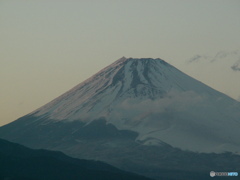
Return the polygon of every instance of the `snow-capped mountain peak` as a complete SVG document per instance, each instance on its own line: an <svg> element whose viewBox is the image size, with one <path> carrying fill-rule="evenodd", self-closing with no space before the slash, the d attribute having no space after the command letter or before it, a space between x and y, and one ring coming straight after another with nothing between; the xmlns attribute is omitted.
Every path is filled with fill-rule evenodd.
<svg viewBox="0 0 240 180"><path fill-rule="evenodd" d="M217 164L216 169L230 168L226 172L232 169L238 162L231 153L217 155L211 152L219 153L228 151L239 154L240 144L240 103L229 97L209 87L185 74L166 62L160 59L143 58L139 59L122 57L72 89L35 111L11 123L0 128L0 137L35 148L44 148L63 151L75 157L105 161L120 168L124 168L148 175L148 171L161 174L161 167L179 170L183 169L184 173L189 171L189 167L193 172L199 171L199 165L207 172L213 164ZM215 163L222 160L227 163ZM189 161L190 155L194 160ZM209 154L197 153L204 152ZM152 177L156 177L153 173Z"/></svg>
<svg viewBox="0 0 240 180"><path fill-rule="evenodd" d="M111 107L129 98L150 99L154 100L160 98L165 94L171 91L192 91L197 92L203 90L199 88L201 83L198 82L189 77L161 59L144 58L140 59L128 58L123 57L100 71L61 96L39 109L35 115L42 115L47 113L51 119L60 120L75 120L84 118L90 114L96 116L101 116ZM209 87L208 91L211 91Z"/></svg>
<svg viewBox="0 0 240 180"><path fill-rule="evenodd" d="M136 141L144 142L145 145L166 143L178 148L196 151L209 152L234 151L240 147L239 137L240 121L240 106L238 102L192 78L161 59L143 58L139 59L122 57L64 94L28 115L34 117L39 124L45 125L57 122L62 122L66 123L75 121L88 125L99 119L104 119L108 123L120 130L128 130L138 134Z"/></svg>

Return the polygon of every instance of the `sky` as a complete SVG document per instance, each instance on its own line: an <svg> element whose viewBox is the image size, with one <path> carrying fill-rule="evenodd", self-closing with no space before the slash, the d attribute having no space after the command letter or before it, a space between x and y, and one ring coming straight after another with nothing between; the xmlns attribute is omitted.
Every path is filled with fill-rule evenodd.
<svg viewBox="0 0 240 180"><path fill-rule="evenodd" d="M111 63L123 56L137 58L160 58L171 64L177 68L216 89L236 99L240 98L240 72L231 68L240 61L240 0L235 0L120 0L80 0L30 0L0 0L0 126L6 124L19 118L47 103L86 79ZM213 63L212 59L221 51L228 55L223 58ZM190 61L197 57L198 61Z"/></svg>

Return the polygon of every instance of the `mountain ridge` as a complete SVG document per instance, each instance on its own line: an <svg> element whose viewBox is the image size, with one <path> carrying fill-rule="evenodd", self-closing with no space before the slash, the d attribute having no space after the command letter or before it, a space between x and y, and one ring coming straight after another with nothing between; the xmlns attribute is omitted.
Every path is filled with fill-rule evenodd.
<svg viewBox="0 0 240 180"><path fill-rule="evenodd" d="M57 98L29 114L7 125L0 127L0 137L23 144L32 148L43 148L62 151L74 157L98 160L104 161L119 168L142 174L154 178L160 179L159 168L165 167L176 170L189 170L193 172L198 172L198 166L205 173L212 170L229 168L236 169L234 157L238 159L240 144L239 138L240 134L240 103L185 74L176 68L161 59L154 59L144 58L140 59L128 58L121 58ZM189 162L187 157L192 157L194 162ZM221 164L214 164L220 161L225 161ZM227 150L230 154L224 154ZM171 157L177 157L176 161Z"/></svg>
<svg viewBox="0 0 240 180"><path fill-rule="evenodd" d="M147 62L151 61L154 62L158 61L163 64L169 66L175 70L182 73L182 72L178 70L164 61L160 59L144 58L132 59L134 58L127 58L123 57L113 63L105 68L104 68L97 73L86 80L79 84L62 95L56 98L52 101L50 103L58 99L65 98L69 93L78 91L88 84L94 82L92 81L97 81L96 85L101 85L99 86L101 87L96 89L96 93L100 91L101 92L106 89L106 86L115 86L119 80L120 79L124 79L123 70L123 63L127 64L130 60L131 61L135 63L138 63L138 61L142 61ZM156 86L157 81L155 78L155 83L152 83L147 76L147 71L149 68L145 66L144 68L144 72L142 72L142 82L139 78L141 77L137 77L138 75L135 68L133 72L136 75L132 77L134 78L132 81L133 84L130 82L125 86L129 86L125 88L131 88L131 85L136 85L140 84L155 86L152 88L161 88L161 85L157 84ZM164 91L169 91L172 87L163 87L167 90ZM34 113L42 109L42 107L32 112ZM198 89L194 87L194 91L198 91ZM109 73L110 70L110 72L114 71L113 75ZM100 79L104 79L104 80L105 81L98 81ZM174 82L174 84L179 84L179 82ZM113 76L112 78L108 77L111 75ZM110 79L109 81L105 80L105 79ZM75 99L77 100L80 98L78 97ZM169 86L173 86L172 83L171 85L167 85ZM156 67L150 67L153 69ZM125 77L130 79L131 77ZM165 76L165 82L167 78ZM180 85L182 86L186 85L186 82L184 85ZM133 63L130 65L134 65ZM106 78L104 77L102 76L106 76ZM189 89L187 90L191 90L193 89ZM164 82L167 84L169 83ZM89 98L89 95L88 97L85 98ZM114 74L115 71L116 74ZM161 72L160 75L162 75ZM146 82L146 84L143 83ZM126 67L129 68L131 67ZM180 88L182 87L177 87Z"/></svg>
<svg viewBox="0 0 240 180"><path fill-rule="evenodd" d="M122 171L116 168L102 162L97 161L83 160L72 158L67 156L61 152L51 151L41 149L37 150L30 149L21 145L4 140L0 138L0 165L1 169L0 174L0 180L11 179L19 180L28 179L34 179L38 180L42 179L49 180L64 180L69 178L77 180L82 178L87 180L102 179L106 179L113 180L117 179L121 180L123 179L127 179L131 180L136 179L150 180L151 179L131 173Z"/></svg>
<svg viewBox="0 0 240 180"><path fill-rule="evenodd" d="M221 93L195 80L164 61L160 59L142 58L141 59L127 58L123 57L113 63L67 92L32 113L32 115L39 117L46 116L50 119L56 121L73 121L77 120L87 124L91 123L94 119L105 118L108 123L112 124L121 130L130 130L139 133L137 140L143 141L150 138L158 139L175 147L202 152L218 152L228 147L229 152L239 148L235 145L236 139L231 145L226 142L226 135L222 135L217 132L225 127L229 129L233 127L233 133L237 132L236 128L240 125L235 122L239 116L238 111L232 112L231 108L235 106L240 111L239 104L232 99ZM182 145L180 139L187 139L195 146ZM209 114L210 122L203 114L205 111ZM222 116L232 120L228 122L221 120ZM207 144L212 148L205 148L203 144ZM231 111L225 115L222 111ZM204 138L208 133L209 139ZM189 131L191 136L184 132ZM206 132L202 135L201 136L201 132ZM181 124L178 119L181 119ZM230 136L236 138L232 135Z"/></svg>

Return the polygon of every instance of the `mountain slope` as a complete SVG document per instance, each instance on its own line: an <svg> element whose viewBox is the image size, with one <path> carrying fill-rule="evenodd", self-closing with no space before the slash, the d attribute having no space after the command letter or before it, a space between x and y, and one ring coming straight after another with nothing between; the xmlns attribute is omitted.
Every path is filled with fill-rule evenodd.
<svg viewBox="0 0 240 180"><path fill-rule="evenodd" d="M239 154L240 144L240 103L192 78L160 59L146 59L121 58L82 83L35 111L11 123L0 128L0 137L35 148L43 148L62 151L74 157L84 158L104 161L119 168L139 173L156 178L161 178L161 169L180 171L190 171L194 173L206 173L212 170L238 170L235 161L239 159L238 155L226 154L214 154L227 151ZM193 161L189 161L187 157L192 157ZM170 177L168 173L165 177ZM224 163L216 163L220 161Z"/></svg>
<svg viewBox="0 0 240 180"><path fill-rule="evenodd" d="M56 99L30 114L37 119L39 124L46 124L58 121L68 122L77 120L85 124L91 123L94 119L105 118L107 123L114 125L117 128L123 130L129 130L139 134L136 140L144 141L148 139L155 139L145 143L153 143L157 144L162 141L171 145L182 149L203 152L209 152L238 151L240 147L239 141L240 115L240 103L237 102L223 94L218 92L196 80L188 76L162 60L158 59L131 59L121 58L95 75ZM183 139L187 143L182 143Z"/></svg>
<svg viewBox="0 0 240 180"><path fill-rule="evenodd" d="M48 114L51 119L60 120L65 120L63 119L71 120L88 119L92 117L109 115L109 111L111 111L111 107L115 107L114 105L118 104L127 99L131 98L143 100L146 99L153 99L160 98L172 91L183 92L193 92L219 97L224 95L206 86L183 73L178 70L164 61L159 59L131 59L122 58L105 68L93 76L69 91L36 111L35 110L37 116L41 115ZM93 114L90 117L89 113Z"/></svg>
<svg viewBox="0 0 240 180"><path fill-rule="evenodd" d="M86 160L82 160L71 158L59 152L43 150L33 150L17 144L13 143L0 139L0 179L32 179L39 180L43 179L48 180L63 180L70 179L77 180L81 179L90 180L100 179L105 180L117 180L115 179L123 180L127 179L132 180L136 179L147 180L147 178L123 171L101 162Z"/></svg>

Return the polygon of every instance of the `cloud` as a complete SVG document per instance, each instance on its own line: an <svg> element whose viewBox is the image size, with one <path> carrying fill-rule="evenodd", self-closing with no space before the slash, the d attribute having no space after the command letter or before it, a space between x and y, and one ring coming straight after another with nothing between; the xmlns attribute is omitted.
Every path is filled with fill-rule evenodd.
<svg viewBox="0 0 240 180"><path fill-rule="evenodd" d="M209 63L211 63L221 61L226 61L239 59L240 55L240 50L236 50L234 51L220 51L218 52L214 55L200 55L198 54L194 56L188 60L187 61L188 63L199 62L205 61Z"/></svg>
<svg viewBox="0 0 240 180"><path fill-rule="evenodd" d="M149 99L136 103L134 99L130 99L126 100L121 104L121 108L128 110L137 111L159 112L170 111L170 110L179 111L183 111L187 108L192 106L193 104L197 103L203 99L200 95L192 91L181 92L172 90L174 91L172 91L168 92L164 97L156 100L151 100Z"/></svg>
<svg viewBox="0 0 240 180"><path fill-rule="evenodd" d="M234 71L240 71L240 59L239 61L235 63L235 64L231 66L231 69Z"/></svg>
<svg viewBox="0 0 240 180"><path fill-rule="evenodd" d="M210 62L218 61L220 59L226 58L228 56L232 54L232 52L220 51L213 57L213 58Z"/></svg>
<svg viewBox="0 0 240 180"><path fill-rule="evenodd" d="M130 127L135 128L140 128L143 126L151 128L156 127L160 127L164 129L169 128L171 121L175 121L173 117L177 114L181 114L192 111L193 107L197 108L198 106L205 105L205 97L202 96L192 91L181 92L177 91L171 91L163 97L155 100L148 99L142 100L131 98L125 100L114 108L114 110L105 118L114 124L121 129L125 129Z"/></svg>
<svg viewBox="0 0 240 180"><path fill-rule="evenodd" d="M199 61L202 57L201 55L196 55L187 61L190 63Z"/></svg>
<svg viewBox="0 0 240 180"><path fill-rule="evenodd" d="M114 114L114 117L125 116L133 120L137 118L138 119L143 116L144 116L155 113L159 114L160 113L182 112L185 112L192 108L192 106L193 106L200 103L204 101L204 97L203 97L196 93L192 91L181 92L177 91L171 91L168 93L163 97L156 100L146 99L147 100L142 100L140 101L135 99L131 99L131 98L124 101L119 105L115 108L116 110Z"/></svg>
<svg viewBox="0 0 240 180"><path fill-rule="evenodd" d="M205 61L209 61L209 57L210 58L212 57L205 55L198 55L198 54L194 56L188 60L187 59L187 63L196 63Z"/></svg>

